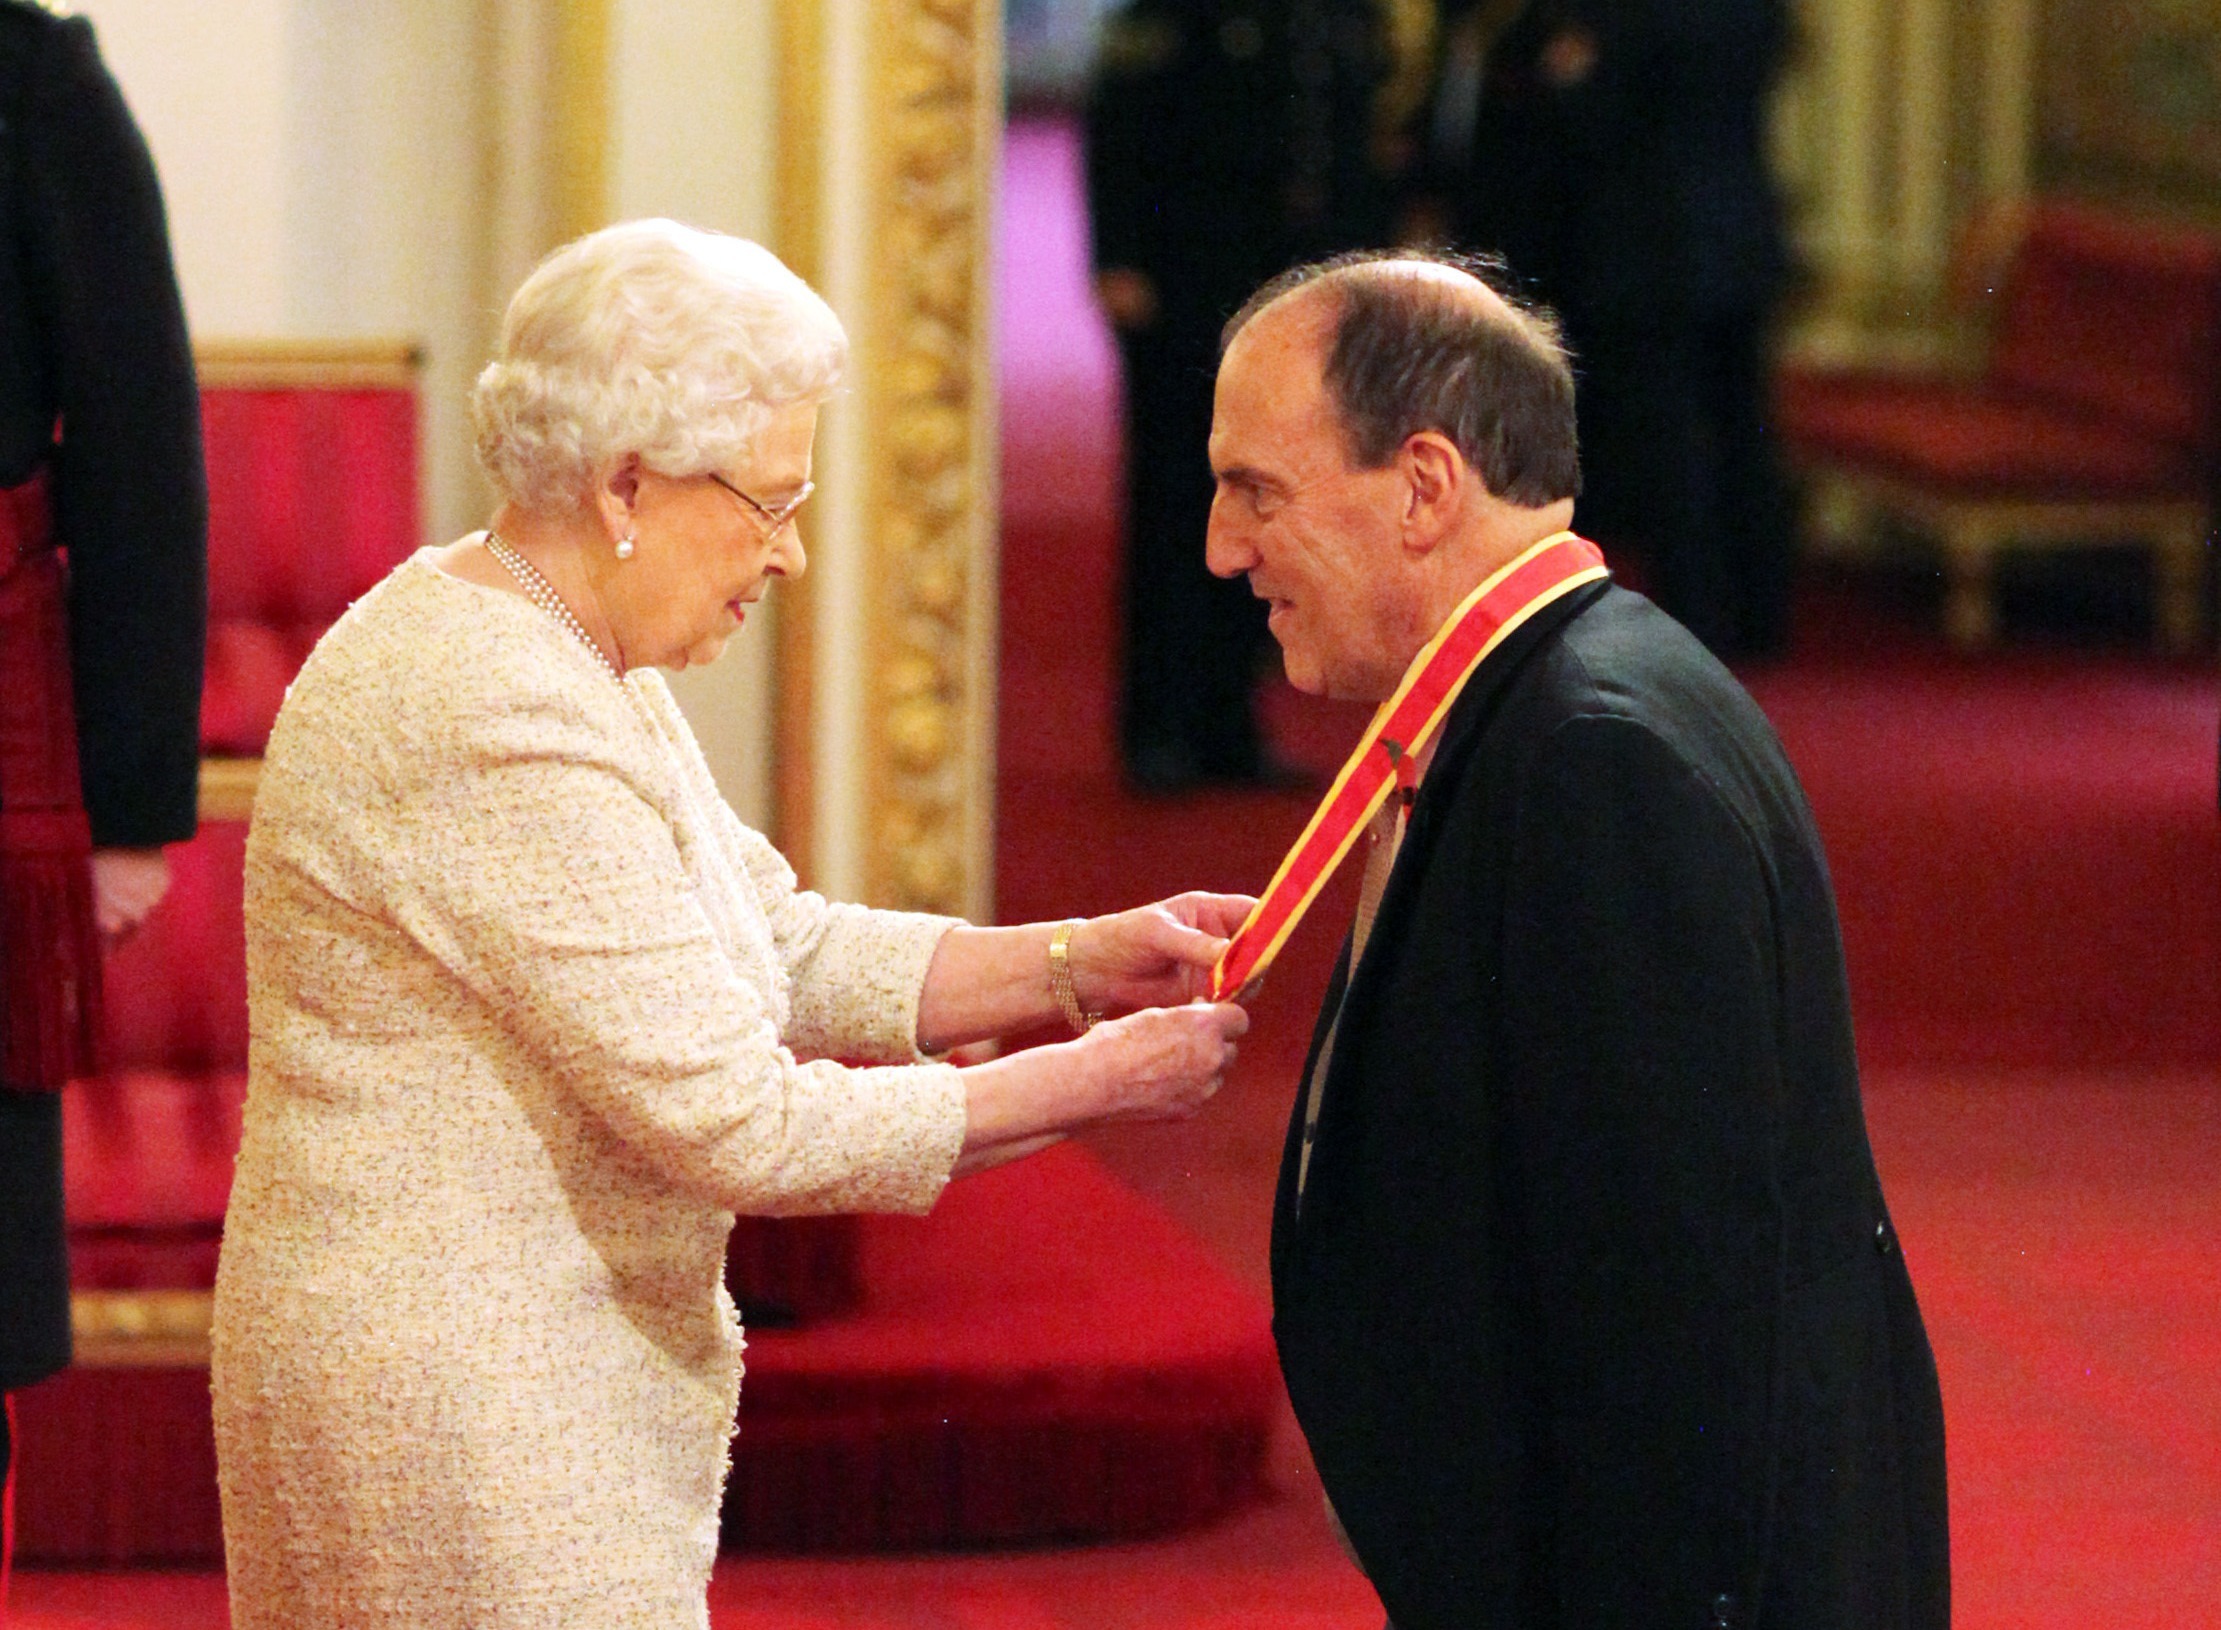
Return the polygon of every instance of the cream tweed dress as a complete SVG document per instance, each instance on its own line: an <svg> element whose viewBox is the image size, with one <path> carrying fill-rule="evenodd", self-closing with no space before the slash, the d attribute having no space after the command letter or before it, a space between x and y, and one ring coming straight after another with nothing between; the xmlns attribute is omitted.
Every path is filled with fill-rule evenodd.
<svg viewBox="0 0 2221 1630"><path fill-rule="evenodd" d="M918 994L946 920L827 904L724 805L661 676L647 670L616 682L576 638L522 598L448 577L420 553L357 603L320 644L291 690L270 742L246 854L251 1090L217 1282L212 1379L234 1627L703 1627L743 1344L720 1274L733 1212L925 1211L946 1183L965 1132L959 1073L915 1052Z"/></svg>

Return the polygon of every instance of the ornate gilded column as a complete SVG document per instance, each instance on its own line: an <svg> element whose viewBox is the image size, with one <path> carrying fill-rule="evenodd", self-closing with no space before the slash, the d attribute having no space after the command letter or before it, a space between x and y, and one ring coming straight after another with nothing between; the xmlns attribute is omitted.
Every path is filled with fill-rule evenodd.
<svg viewBox="0 0 2221 1630"><path fill-rule="evenodd" d="M832 301L854 344L848 392L825 415L809 578L783 605L778 838L815 884L840 897L983 917L992 913L993 696L996 641L996 488L990 242L1000 123L1000 15L994 0L782 0L781 252Z"/></svg>

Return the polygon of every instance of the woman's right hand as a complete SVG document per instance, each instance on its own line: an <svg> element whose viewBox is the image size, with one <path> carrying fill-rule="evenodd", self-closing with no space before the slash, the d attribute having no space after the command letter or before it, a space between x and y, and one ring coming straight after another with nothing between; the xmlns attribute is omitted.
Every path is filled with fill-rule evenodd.
<svg viewBox="0 0 2221 1630"><path fill-rule="evenodd" d="M981 1170L1049 1145L1067 1134L1107 1122L1177 1119L1194 1114L1218 1089L1249 1023L1247 1011L1234 1003L1198 1003L1145 1010L1100 1024L1075 1040L1033 1048L965 1069L967 1131L956 1169L959 1174Z"/></svg>
<svg viewBox="0 0 2221 1630"><path fill-rule="evenodd" d="M1097 1025L1074 1046L1092 1068L1103 1072L1106 1094L1101 1120L1183 1119L1193 1114L1216 1093L1237 1054L1236 1043L1249 1027L1248 1011L1237 1004L1197 1002L1178 1007L1148 1009Z"/></svg>

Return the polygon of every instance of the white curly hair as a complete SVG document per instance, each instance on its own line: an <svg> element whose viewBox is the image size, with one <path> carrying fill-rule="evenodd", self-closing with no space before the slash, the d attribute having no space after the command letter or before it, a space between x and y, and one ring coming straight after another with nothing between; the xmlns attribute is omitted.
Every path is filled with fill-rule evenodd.
<svg viewBox="0 0 2221 1630"><path fill-rule="evenodd" d="M551 252L519 288L505 312L498 353L477 379L472 403L478 459L503 497L529 510L551 512L585 501L600 475L629 454L666 476L695 475L742 465L770 413L831 395L847 360L847 336L828 305L768 250L753 242L660 218L614 224Z"/></svg>

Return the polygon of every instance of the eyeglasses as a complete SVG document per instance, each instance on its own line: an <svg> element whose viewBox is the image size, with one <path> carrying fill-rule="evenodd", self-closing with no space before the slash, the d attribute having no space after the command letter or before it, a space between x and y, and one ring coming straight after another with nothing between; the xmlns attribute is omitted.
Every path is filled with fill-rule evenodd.
<svg viewBox="0 0 2221 1630"><path fill-rule="evenodd" d="M792 523L798 512L814 491L814 482L806 481L793 497L775 509L768 507L715 472L707 472L708 478L740 499L764 519L768 535L775 536Z"/></svg>

